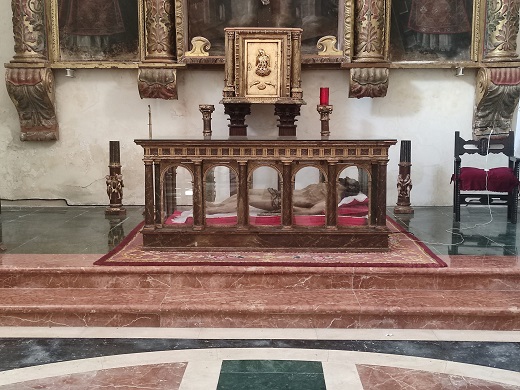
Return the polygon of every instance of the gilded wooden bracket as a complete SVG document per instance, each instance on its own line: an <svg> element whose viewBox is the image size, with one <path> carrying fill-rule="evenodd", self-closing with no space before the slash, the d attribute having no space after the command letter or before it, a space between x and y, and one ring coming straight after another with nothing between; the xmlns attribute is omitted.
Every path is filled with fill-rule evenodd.
<svg viewBox="0 0 520 390"><path fill-rule="evenodd" d="M387 92L389 79L389 69L385 68L351 68L350 73L349 98L376 97L385 97Z"/></svg>
<svg viewBox="0 0 520 390"><path fill-rule="evenodd" d="M515 60L518 56L517 51L517 43L516 41L519 30L520 1L516 0L487 0L487 10L485 36L484 60L495 61L502 61Z"/></svg>
<svg viewBox="0 0 520 390"><path fill-rule="evenodd" d="M474 139L486 138L490 136L500 138L508 135L512 128L512 120L520 95L520 68L481 68L478 73L477 78L476 104L473 121L473 135Z"/></svg>
<svg viewBox="0 0 520 390"><path fill-rule="evenodd" d="M174 100L178 99L178 96L176 80L176 69L143 67L140 67L138 74L138 89L141 98L149 98L169 100Z"/></svg>
<svg viewBox="0 0 520 390"><path fill-rule="evenodd" d="M359 62L379 62L385 60L388 34L388 13L389 8L386 0L355 0L355 23L354 30L355 34L354 61Z"/></svg>
<svg viewBox="0 0 520 390"><path fill-rule="evenodd" d="M24 141L50 141L58 139L58 124L55 111L54 100L54 79L52 71L47 68L8 68L6 72L6 84L8 93L16 107L19 115L21 130L20 140Z"/></svg>

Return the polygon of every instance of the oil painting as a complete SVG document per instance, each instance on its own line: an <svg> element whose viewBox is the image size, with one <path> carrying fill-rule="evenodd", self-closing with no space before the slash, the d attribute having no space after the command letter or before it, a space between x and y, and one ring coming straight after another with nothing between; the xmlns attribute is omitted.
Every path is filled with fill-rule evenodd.
<svg viewBox="0 0 520 390"><path fill-rule="evenodd" d="M390 43L391 47L390 53L391 61L425 61L442 62L470 60L470 54L472 35L473 0L394 0L392 4L392 22Z"/></svg>
<svg viewBox="0 0 520 390"><path fill-rule="evenodd" d="M61 61L112 61L121 62L138 60L138 43L139 39L138 16L138 0L58 0L59 44Z"/></svg>

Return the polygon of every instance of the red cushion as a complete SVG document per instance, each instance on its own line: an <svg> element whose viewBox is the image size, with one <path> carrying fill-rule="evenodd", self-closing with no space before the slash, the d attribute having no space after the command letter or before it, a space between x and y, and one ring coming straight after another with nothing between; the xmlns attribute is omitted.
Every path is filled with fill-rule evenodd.
<svg viewBox="0 0 520 390"><path fill-rule="evenodd" d="M479 191L508 192L520 184L517 178L516 178L512 169L507 167L493 168L488 171L479 168L469 167L461 168L459 179L460 183L460 189L463 191Z"/></svg>

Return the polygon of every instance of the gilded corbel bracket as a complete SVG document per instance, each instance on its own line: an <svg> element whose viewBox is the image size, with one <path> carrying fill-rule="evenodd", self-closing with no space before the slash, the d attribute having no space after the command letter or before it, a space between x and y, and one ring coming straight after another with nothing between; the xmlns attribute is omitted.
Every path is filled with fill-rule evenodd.
<svg viewBox="0 0 520 390"><path fill-rule="evenodd" d="M385 68L351 68L350 72L349 98L358 98L369 97L373 98L378 97L385 97L388 89L389 75L389 69Z"/></svg>
<svg viewBox="0 0 520 390"><path fill-rule="evenodd" d="M11 4L13 15L14 50L15 54L11 63L6 65L6 86L8 93L18 112L21 131L20 140L25 141L50 141L58 139L58 125L55 108L54 78L52 72L48 66L46 55L45 16L45 0L12 0Z"/></svg>
<svg viewBox="0 0 520 390"><path fill-rule="evenodd" d="M188 52L184 53L186 57L199 57L203 56L204 57L209 56L209 49L211 48L211 44L209 40L203 37L199 36L195 37L191 40L192 45L192 49Z"/></svg>
<svg viewBox="0 0 520 390"><path fill-rule="evenodd" d="M178 96L176 80L176 69L162 68L140 67L138 73L138 89L141 98L148 98L170 100L174 100L178 99Z"/></svg>
<svg viewBox="0 0 520 390"><path fill-rule="evenodd" d="M512 128L512 120L520 95L520 68L481 68L478 73L477 78L476 103L473 120L473 139L492 137L500 138L508 135Z"/></svg>
<svg viewBox="0 0 520 390"><path fill-rule="evenodd" d="M55 111L54 98L54 79L52 71L47 68L8 68L6 72L6 84L8 93L18 112L21 130L20 140L24 141L52 141L58 139L58 124Z"/></svg>
<svg viewBox="0 0 520 390"><path fill-rule="evenodd" d="M487 0L486 16L485 37L484 60L489 61L509 61L517 59L517 37L519 30L520 1L516 0Z"/></svg>
<svg viewBox="0 0 520 390"><path fill-rule="evenodd" d="M318 54L320 56L339 56L343 54L342 51L338 50L336 44L337 46L337 38L334 36L324 36L318 40L317 44Z"/></svg>

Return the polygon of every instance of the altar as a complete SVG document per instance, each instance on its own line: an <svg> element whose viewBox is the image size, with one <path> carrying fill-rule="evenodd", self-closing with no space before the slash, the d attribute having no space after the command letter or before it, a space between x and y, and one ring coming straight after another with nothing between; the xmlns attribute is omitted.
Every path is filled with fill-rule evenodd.
<svg viewBox="0 0 520 390"><path fill-rule="evenodd" d="M151 250L198 251L258 250L335 252L388 250L390 232L386 223L386 174L389 148L397 140L301 140L294 137L280 137L273 139L255 139L244 137L230 137L230 139L139 139L134 142L143 147L145 172L145 223L142 230L144 247ZM301 199L310 189L319 191L324 201L306 205ZM256 201L260 193L268 196L264 203ZM303 188L299 181L313 181ZM270 172L274 177L274 181L266 182Z"/></svg>

